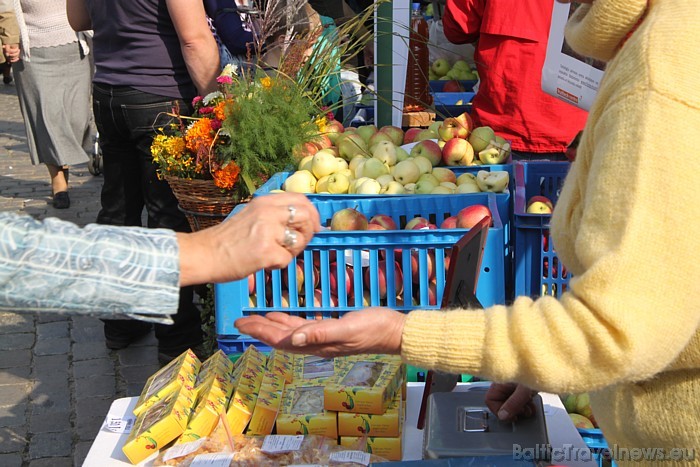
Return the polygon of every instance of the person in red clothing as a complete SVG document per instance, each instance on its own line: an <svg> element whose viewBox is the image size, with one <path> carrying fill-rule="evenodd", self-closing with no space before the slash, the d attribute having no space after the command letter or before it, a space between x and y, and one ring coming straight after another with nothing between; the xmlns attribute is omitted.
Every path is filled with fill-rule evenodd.
<svg viewBox="0 0 700 467"><path fill-rule="evenodd" d="M443 18L444 33L448 40L456 44L475 43L475 60L480 79L479 89L472 102L472 116L477 126L490 126L498 134L511 142L514 159L537 159L566 160L565 152L568 145L585 125L586 112L546 94L541 88L541 75L544 62L554 0L535 0L525 1L503 0L447 0Z"/></svg>

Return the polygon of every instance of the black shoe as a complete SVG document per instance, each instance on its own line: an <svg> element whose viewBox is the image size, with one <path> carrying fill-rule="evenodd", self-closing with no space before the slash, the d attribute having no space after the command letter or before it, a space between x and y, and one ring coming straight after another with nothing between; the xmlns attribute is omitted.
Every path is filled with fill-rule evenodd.
<svg viewBox="0 0 700 467"><path fill-rule="evenodd" d="M70 207L70 199L67 191L62 191L54 194L53 199L53 207L57 209L66 209Z"/></svg>
<svg viewBox="0 0 700 467"><path fill-rule="evenodd" d="M11 83L12 83L13 79L14 78L10 75L8 76L3 76L3 82L6 86L7 85Z"/></svg>

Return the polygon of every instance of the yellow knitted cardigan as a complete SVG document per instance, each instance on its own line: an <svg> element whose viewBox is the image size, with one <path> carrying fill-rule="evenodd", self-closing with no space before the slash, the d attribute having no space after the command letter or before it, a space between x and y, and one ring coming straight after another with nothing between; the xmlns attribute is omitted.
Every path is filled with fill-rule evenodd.
<svg viewBox="0 0 700 467"><path fill-rule="evenodd" d="M510 306L495 306L484 310L416 311L409 314L402 335L402 354L405 360L422 367L474 374L496 381L518 381L540 390L558 393L592 391L592 409L608 441L623 447L695 448L695 462L700 464L700 150L700 4L697 0L649 0L614 0L596 0L592 7L582 7L567 26L567 41L580 53L610 61L573 163L552 218L552 234L560 259L575 276L561 299L520 297ZM646 15L634 34L619 48L624 38L646 10Z"/></svg>

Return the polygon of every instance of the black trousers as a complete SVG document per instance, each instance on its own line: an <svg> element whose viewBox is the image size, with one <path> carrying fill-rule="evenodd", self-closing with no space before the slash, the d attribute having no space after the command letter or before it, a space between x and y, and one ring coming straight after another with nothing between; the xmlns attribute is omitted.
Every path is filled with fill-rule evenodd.
<svg viewBox="0 0 700 467"><path fill-rule="evenodd" d="M166 181L158 179L155 165L152 160L150 148L156 129L173 118L165 114L171 112L177 102L181 112L191 111L191 103L146 93L127 86L113 86L95 83L93 87L93 105L103 158L104 183L101 194L101 208L96 221L101 224L128 226L142 226L143 208L147 213L147 227L152 228L166 228L181 232L190 232L190 227L183 213L179 210L177 201ZM179 307L173 325L155 325L155 334L159 342L159 351L170 353L183 351L202 342L201 320L199 311L193 303L193 287L181 288ZM150 324L133 320L105 320L105 337L116 340L131 340L150 330Z"/></svg>

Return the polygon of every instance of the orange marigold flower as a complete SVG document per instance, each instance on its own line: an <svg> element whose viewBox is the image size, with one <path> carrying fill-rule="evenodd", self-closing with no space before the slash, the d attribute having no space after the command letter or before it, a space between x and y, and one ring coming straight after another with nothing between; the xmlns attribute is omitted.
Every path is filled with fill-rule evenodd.
<svg viewBox="0 0 700 467"><path fill-rule="evenodd" d="M222 121L225 119L225 110L226 102L222 100L214 107L213 111L215 116L217 120Z"/></svg>
<svg viewBox="0 0 700 467"><path fill-rule="evenodd" d="M264 89L268 89L272 87L272 79L269 77L264 77L260 79L261 83L261 84Z"/></svg>
<svg viewBox="0 0 700 467"><path fill-rule="evenodd" d="M220 169L213 172L213 178L216 186L223 189L232 189L237 181L240 173L240 169L238 165L233 162L229 162L228 164Z"/></svg>
<svg viewBox="0 0 700 467"><path fill-rule="evenodd" d="M199 149L203 147L208 150L213 141L211 120L208 118L202 118L195 121L187 131L185 137L186 145L187 149L195 153L199 153Z"/></svg>

